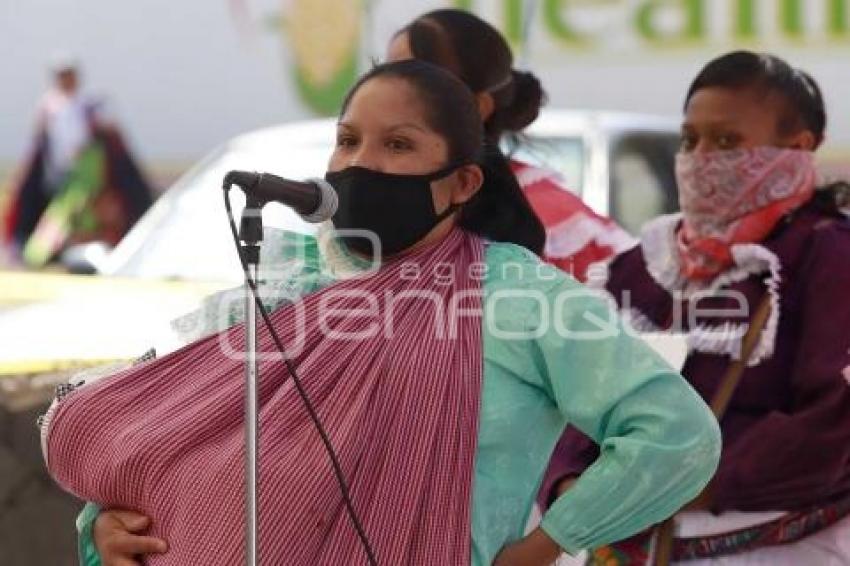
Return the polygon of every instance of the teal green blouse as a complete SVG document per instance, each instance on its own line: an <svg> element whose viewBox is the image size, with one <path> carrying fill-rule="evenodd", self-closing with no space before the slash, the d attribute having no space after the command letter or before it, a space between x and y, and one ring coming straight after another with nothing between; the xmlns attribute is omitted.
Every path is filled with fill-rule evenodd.
<svg viewBox="0 0 850 566"><path fill-rule="evenodd" d="M572 553L622 539L671 515L701 492L717 468L721 445L718 426L709 409L689 385L641 340L624 331L612 306L554 267L544 264L522 247L494 242L486 246L485 305L483 336L484 369L472 506L472 565L488 566L504 545L521 538L553 447L569 422L594 439L601 446L601 457L544 514L541 527L567 552ZM314 244L307 242L308 253L287 265L292 277L276 278L275 296L309 293L333 281ZM81 565L99 565L90 530L99 508L89 503L79 518ZM196 315L182 322L196 329L204 324ZM219 310L212 300L205 311ZM235 312L228 322L234 322L242 316Z"/></svg>

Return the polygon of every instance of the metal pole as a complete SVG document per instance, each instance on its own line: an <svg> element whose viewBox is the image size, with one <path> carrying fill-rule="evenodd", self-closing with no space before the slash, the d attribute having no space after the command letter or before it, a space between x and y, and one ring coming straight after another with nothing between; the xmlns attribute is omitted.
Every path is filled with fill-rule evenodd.
<svg viewBox="0 0 850 566"><path fill-rule="evenodd" d="M246 566L258 566L258 538L259 534L258 515L258 430L258 384L259 372L257 362L257 305L247 279L245 285L245 344L246 348L245 371L245 560ZM242 242L243 257L247 266L246 277L256 284L258 280L258 268L260 261L260 244L263 238L262 217L262 204L249 197L243 210L239 233L239 237Z"/></svg>
<svg viewBox="0 0 850 566"><path fill-rule="evenodd" d="M246 395L245 414L245 435L246 456L245 460L246 506L245 536L246 544L246 566L257 566L258 533L257 481L258 477L257 467L258 439L258 404L257 383L258 377L256 343L256 325L257 311L253 295L246 281L245 287L246 337L246 354L245 391ZM257 265L249 265L249 274L253 280L257 281Z"/></svg>

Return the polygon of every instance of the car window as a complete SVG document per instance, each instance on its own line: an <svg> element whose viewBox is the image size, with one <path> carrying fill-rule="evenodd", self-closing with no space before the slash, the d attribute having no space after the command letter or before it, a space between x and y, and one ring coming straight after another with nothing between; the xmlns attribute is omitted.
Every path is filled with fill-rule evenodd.
<svg viewBox="0 0 850 566"><path fill-rule="evenodd" d="M644 223L659 215L678 211L678 199L675 180L675 155L679 145L678 135L673 133L632 133L621 136L612 143L610 153L610 171L611 217L632 234L638 234Z"/></svg>
<svg viewBox="0 0 850 566"><path fill-rule="evenodd" d="M519 137L509 138L504 143L505 152L513 158L533 165L555 171L562 177L565 186L575 193L581 195L583 188L582 183L584 166L585 150L583 140L576 137L548 137L524 135Z"/></svg>
<svg viewBox="0 0 850 566"><path fill-rule="evenodd" d="M331 142L295 148L290 144L275 144L271 141L270 147L258 148L225 147L215 152L190 171L162 196L114 250L103 270L106 274L119 276L211 281L241 281L241 273L228 226L223 202L222 179L227 172L233 169L268 172L296 179L313 177L323 172L332 149ZM316 226L303 221L291 210L277 203L269 203L263 210L264 226L314 234ZM243 193L235 187L230 193L237 222L244 203Z"/></svg>

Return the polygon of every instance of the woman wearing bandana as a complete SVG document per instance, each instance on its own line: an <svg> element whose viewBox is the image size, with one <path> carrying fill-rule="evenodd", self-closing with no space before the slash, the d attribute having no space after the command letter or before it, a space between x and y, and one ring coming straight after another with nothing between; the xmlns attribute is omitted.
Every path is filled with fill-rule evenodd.
<svg viewBox="0 0 850 566"><path fill-rule="evenodd" d="M612 260L596 282L613 295L636 328L685 333L690 348L682 373L707 402L714 399L727 368L740 353L742 338L760 304L766 302L771 309L722 421L724 449L719 469L706 491L678 517L672 560L697 565L838 565L850 564L850 302L850 226L839 208L845 184L819 188L813 153L823 141L826 118L821 92L812 77L771 55L734 51L709 63L699 74L687 93L677 174L682 213L655 219L643 228L640 245ZM552 495L559 492L556 479L577 476L592 458L573 447L561 446L548 482ZM597 564L645 564L649 537L595 552Z"/></svg>
<svg viewBox="0 0 850 566"><path fill-rule="evenodd" d="M417 60L378 66L353 88L344 106L327 178L341 198L335 221L345 228L373 232L381 243L381 253L353 238L324 240L322 253L305 256L271 318L335 449L357 513L379 565L547 565L564 549L573 552L626 537L669 515L703 490L719 459L719 433L712 415L693 390L644 344L621 329L611 308L556 268L541 263L527 247L541 246L539 223L527 207L500 209L505 193L522 193L500 154L482 155L482 126L471 92L447 72ZM97 548L84 527L83 556L87 564L134 564L143 553L146 565L234 565L242 561L243 363L227 349L241 351L243 328L237 325L194 342L173 353L71 389L49 411L42 426L45 457L53 477L68 490L103 507L131 510L102 516L119 524L98 521ZM302 566L367 564L318 435L265 328L259 335L260 362L260 563ZM551 449L568 422L577 426L603 446L601 459L547 513L540 528L522 536ZM497 211L513 230L481 222L481 209Z"/></svg>

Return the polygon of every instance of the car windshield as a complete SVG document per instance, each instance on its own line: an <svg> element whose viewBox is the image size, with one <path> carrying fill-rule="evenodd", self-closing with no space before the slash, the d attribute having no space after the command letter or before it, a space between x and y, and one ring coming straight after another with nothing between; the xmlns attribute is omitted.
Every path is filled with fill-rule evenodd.
<svg viewBox="0 0 850 566"><path fill-rule="evenodd" d="M112 252L102 272L109 275L132 277L209 281L240 281L241 274L223 204L222 178L229 170L265 171L291 178L309 178L324 171L331 148L329 143L302 146L295 150L288 144L268 144L257 147L225 146L214 152L186 174L169 190L161 196L155 204ZM314 233L316 225L307 224L288 208L271 202L263 210L264 225L304 233ZM237 223L245 202L241 190L230 190Z"/></svg>
<svg viewBox="0 0 850 566"><path fill-rule="evenodd" d="M674 133L650 132L632 132L621 135L612 143L609 156L611 201L609 213L620 225L633 234L639 234L642 226L648 221L660 215L678 211L678 196L675 177L675 157L680 141L679 136Z"/></svg>

